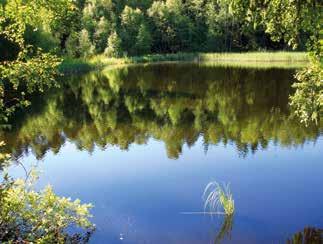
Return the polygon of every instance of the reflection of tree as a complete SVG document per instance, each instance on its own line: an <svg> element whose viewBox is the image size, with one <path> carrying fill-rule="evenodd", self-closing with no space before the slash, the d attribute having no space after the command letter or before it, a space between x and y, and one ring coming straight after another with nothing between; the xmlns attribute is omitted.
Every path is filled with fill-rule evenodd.
<svg viewBox="0 0 323 244"><path fill-rule="evenodd" d="M289 244L322 244L323 242L323 229L319 229L310 227L307 227L301 232L296 233L291 239L288 239L286 243Z"/></svg>
<svg viewBox="0 0 323 244"><path fill-rule="evenodd" d="M217 234L215 238L214 244L220 244L222 240L226 237L230 238L231 237L231 233L233 225L233 215L224 215L224 219L221 228Z"/></svg>
<svg viewBox="0 0 323 244"><path fill-rule="evenodd" d="M310 126L307 128L301 125L289 115L287 107L292 79L292 71L284 70L262 70L217 68L192 65L180 65L175 67L170 65L152 65L150 66L132 66L105 71L101 73L92 73L80 79L79 77L71 78L61 90L54 91L39 101L29 114L15 119L15 128L9 132L0 132L0 139L7 141L6 151L18 156L29 148L40 158L49 150L57 152L67 139L75 143L80 149L92 151L95 145L103 148L109 145L116 145L123 149L127 149L131 143L143 144L151 137L164 141L169 158L178 158L184 144L193 145L199 136L203 137L204 145L234 142L240 154L245 155L256 152L260 148L266 148L270 140L283 146L295 146L303 144L307 140L315 140L318 136L321 127Z"/></svg>

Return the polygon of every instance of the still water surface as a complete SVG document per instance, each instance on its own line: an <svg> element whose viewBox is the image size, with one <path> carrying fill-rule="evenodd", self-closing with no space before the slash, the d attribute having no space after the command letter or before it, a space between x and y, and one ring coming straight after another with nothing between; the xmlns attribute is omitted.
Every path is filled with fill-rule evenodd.
<svg viewBox="0 0 323 244"><path fill-rule="evenodd" d="M284 243L309 226L314 233L323 231L323 145L322 126L303 127L291 116L288 105L288 97L293 91L292 87L294 69L265 69L235 68L193 64L158 64L123 67L105 70L99 73L93 73L80 77L72 77L64 81L61 87L40 98L36 98L28 113L17 116L13 130L9 132L1 132L0 139L7 142L5 150L14 154L26 166L36 163L42 170L39 187L50 184L59 195L80 199L95 204L92 212L97 229L91 240L92 243ZM181 213L203 211L202 195L205 187L211 181L230 183L236 207L235 215L230 220L224 217ZM17 175L22 172L18 166L11 169Z"/></svg>

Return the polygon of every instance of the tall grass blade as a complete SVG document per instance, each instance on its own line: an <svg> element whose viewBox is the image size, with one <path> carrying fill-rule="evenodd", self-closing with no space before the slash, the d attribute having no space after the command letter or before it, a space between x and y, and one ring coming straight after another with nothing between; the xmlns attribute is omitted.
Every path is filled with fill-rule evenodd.
<svg viewBox="0 0 323 244"><path fill-rule="evenodd" d="M220 185L219 183L215 182L210 182L206 187L203 194L205 213L207 209L211 212L218 212L221 207L224 211L226 215L233 215L235 208L233 197L230 190L230 185L228 184L224 184Z"/></svg>

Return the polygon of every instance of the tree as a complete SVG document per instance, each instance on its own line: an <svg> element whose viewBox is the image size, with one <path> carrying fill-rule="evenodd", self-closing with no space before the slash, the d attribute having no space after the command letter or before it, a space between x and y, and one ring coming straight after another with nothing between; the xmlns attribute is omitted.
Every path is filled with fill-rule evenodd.
<svg viewBox="0 0 323 244"><path fill-rule="evenodd" d="M85 29L83 29L80 34L79 39L79 45L80 53L82 57L88 57L94 54L95 50L95 48L93 44L92 44L90 40L88 31Z"/></svg>
<svg viewBox="0 0 323 244"><path fill-rule="evenodd" d="M127 52L128 54L132 55L136 54L136 50L134 48L136 44L136 39L138 35L139 29L144 20L143 15L140 9L137 8L135 9L130 8L132 7L126 6L123 11L121 15L121 34L122 44L123 50Z"/></svg>
<svg viewBox="0 0 323 244"><path fill-rule="evenodd" d="M186 51L192 48L191 44L194 28L194 24L186 14L185 16L185 9L183 4L178 0L169 0L165 2L161 2L157 1L153 3L150 9L148 9L148 15L152 20L154 26L152 28L156 30L153 36L154 43L152 48L159 52L171 52Z"/></svg>
<svg viewBox="0 0 323 244"><path fill-rule="evenodd" d="M299 45L302 33L306 32L309 37L307 43L308 51L312 53L312 58L309 67L295 75L299 82L294 85L296 89L295 95L291 96L291 101L292 107L296 109L295 112L300 118L302 122L307 123L310 121L318 123L322 114L322 75L321 71L323 67L321 59L321 50L320 37L322 8L317 0L297 0L293 1L285 0L276 0L265 2L257 2L250 0L234 0L232 5L232 9L238 17L246 20L246 23L250 23L255 26L259 25L263 25L266 31L274 41L284 40L290 46L295 50Z"/></svg>
<svg viewBox="0 0 323 244"><path fill-rule="evenodd" d="M136 40L135 48L137 53L138 54L140 55L149 53L151 48L152 40L151 34L145 24L141 24L140 26Z"/></svg>
<svg viewBox="0 0 323 244"><path fill-rule="evenodd" d="M234 17L232 12L229 12L229 1L209 1L206 6L206 21L208 29L207 42L207 47L217 51L232 51L232 35L233 33L232 28L234 23Z"/></svg>
<svg viewBox="0 0 323 244"><path fill-rule="evenodd" d="M307 1L303 0L294 1L278 0L271 1L265 12L266 30L274 39L283 38L291 46L295 49L298 45L301 33L306 31L309 35L307 44L308 50L312 53L311 64L305 69L297 73L296 76L298 83L293 84L296 89L295 95L291 96L291 105L295 110L295 114L299 116L300 120L306 124L313 122L317 123L323 115L323 95L322 74L323 64L321 60L321 46L319 36L320 38L322 8L316 0L311 0Z"/></svg>
<svg viewBox="0 0 323 244"><path fill-rule="evenodd" d="M38 0L41 6L47 6L52 15L52 17L49 25L50 25L51 32L54 36L58 38L60 42L60 47L63 52L65 49L66 42L70 34L74 31L78 31L79 20L81 16L81 12L73 0L47 0L49 1L43 0ZM47 16L43 16L43 20L47 18Z"/></svg>
<svg viewBox="0 0 323 244"><path fill-rule="evenodd" d="M110 31L110 27L108 21L102 16L99 21L96 28L94 35L94 42L96 46L96 49L98 53L102 53L104 50L106 46L106 41L108 38Z"/></svg>
<svg viewBox="0 0 323 244"><path fill-rule="evenodd" d="M118 35L117 32L114 31L109 37L107 42L107 46L104 53L109 57L113 57L117 58L122 56L121 40Z"/></svg>
<svg viewBox="0 0 323 244"><path fill-rule="evenodd" d="M290 103L296 114L301 120L301 121L307 125L313 120L317 125L323 114L323 71L322 66L319 61L314 59L311 64L308 68L301 71L296 74L297 82L293 85L296 89L296 91L291 97L291 101Z"/></svg>
<svg viewBox="0 0 323 244"><path fill-rule="evenodd" d="M96 22L95 15L96 7L95 3L90 2L86 4L83 10L82 19L82 25L83 29L87 30L89 34L90 35L92 36L94 34L96 26Z"/></svg>
<svg viewBox="0 0 323 244"><path fill-rule="evenodd" d="M66 52L69 57L77 57L79 54L79 36L77 32L72 32L69 36L66 42Z"/></svg>
<svg viewBox="0 0 323 244"><path fill-rule="evenodd" d="M132 8L138 8L142 11L144 12L145 11L149 8L154 1L155 0L126 0L125 3L127 5Z"/></svg>
<svg viewBox="0 0 323 244"><path fill-rule="evenodd" d="M154 31L153 36L154 43L153 44L153 48L155 52L165 52L170 51L170 44L175 36L175 32L172 28L169 23L170 15L170 13L165 3L160 1L154 1L152 5L147 11L148 16L151 18L153 26Z"/></svg>
<svg viewBox="0 0 323 244"><path fill-rule="evenodd" d="M206 14L207 4L210 2L216 2L213 0L187 0L184 5L185 7L185 15L190 19L191 25L191 34L190 47L194 48L196 50L200 50L204 48L202 44L206 43L208 33L207 29L208 29L206 21L207 13Z"/></svg>
<svg viewBox="0 0 323 244"><path fill-rule="evenodd" d="M57 72L57 68L61 61L57 56L47 53L43 53L40 48L27 44L25 40L25 33L28 25L36 29L40 24L40 19L44 16L37 11L37 7L44 8L38 2L28 1L7 1L2 4L0 19L0 35L1 39L6 41L6 43L13 47L14 54L6 57L0 64L0 75L1 79L0 88L0 125L7 123L10 116L17 108L29 105L28 96L35 92L41 92L50 87L57 85L56 78ZM49 11L49 9L42 9L44 10ZM51 22L50 16L48 21Z"/></svg>
<svg viewBox="0 0 323 244"><path fill-rule="evenodd" d="M306 32L309 36L308 41L308 51L314 51L316 55L319 55L320 49L319 38L319 34L321 22L322 9L317 0L299 0L295 1L279 0L269 1L268 5L265 9L263 15L264 16L263 21L266 27L266 32L268 32L275 41L282 38L295 50L299 44L299 41L302 33Z"/></svg>

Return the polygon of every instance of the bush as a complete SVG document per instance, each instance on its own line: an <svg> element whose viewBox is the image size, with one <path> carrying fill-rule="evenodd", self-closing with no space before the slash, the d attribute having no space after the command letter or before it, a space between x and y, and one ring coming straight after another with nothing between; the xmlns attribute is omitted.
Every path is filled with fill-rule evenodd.
<svg viewBox="0 0 323 244"><path fill-rule="evenodd" d="M38 192L32 189L37 176L32 170L26 180L18 179L14 180L6 175L3 178L3 182L0 183L0 243L75 243L88 241L94 230L94 226L89 220L90 216L89 209L93 206L90 204L81 204L80 200L72 201L68 198L58 196L54 193L52 188L48 186L42 191ZM66 229L77 226L83 229L85 233L78 233L72 234ZM9 161L9 155L4 155L0 154L1 163ZM5 145L1 141L0 146Z"/></svg>

